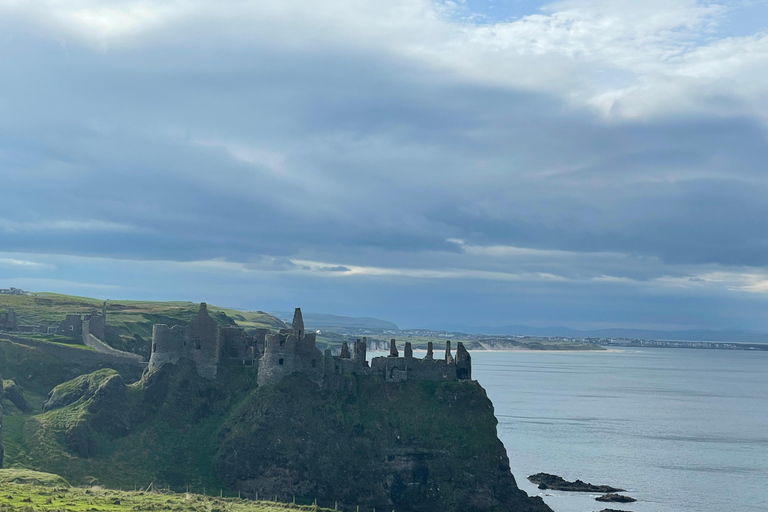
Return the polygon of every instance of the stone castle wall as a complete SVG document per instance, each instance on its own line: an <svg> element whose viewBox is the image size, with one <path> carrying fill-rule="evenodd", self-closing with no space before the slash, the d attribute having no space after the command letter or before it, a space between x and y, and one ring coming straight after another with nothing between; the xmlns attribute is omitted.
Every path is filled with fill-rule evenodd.
<svg viewBox="0 0 768 512"><path fill-rule="evenodd" d="M185 327L177 326L155 325L153 329L152 353L149 364L150 370L165 364L175 364L180 358L188 358L196 363L198 374L209 379L215 378L220 365L258 365L257 381L260 386L276 384L292 373L302 373L318 384L332 387L340 383L338 377L345 375L376 375L389 382L409 380L457 381L471 379L471 358L461 343L458 343L455 360L451 352L450 340L446 345L445 359L435 359L431 342L425 359L414 358L411 343L406 342L401 356L397 349L395 340L391 340L389 357L376 357L369 363L366 357L368 339L356 340L351 348L345 341L338 356L333 356L329 348L323 354L316 346L316 334L305 332L300 309L296 309L293 329L283 329L274 334L263 328L250 337L241 328L219 327L209 315L204 302L196 317Z"/></svg>
<svg viewBox="0 0 768 512"><path fill-rule="evenodd" d="M291 373L299 372L308 376L314 381L318 383L322 382L324 372L323 367L323 354L315 346L315 333L304 333L300 330L284 330L276 334L270 334L266 336L264 354L258 362L258 385L265 385L275 384Z"/></svg>
<svg viewBox="0 0 768 512"><path fill-rule="evenodd" d="M206 303L202 303L199 312L186 327L178 326L169 327L163 324L157 324L153 326L153 335L149 368L152 369L168 363L173 364L182 358L187 358L195 362L199 375L211 379L216 377L220 356L220 340L218 324L208 315Z"/></svg>
<svg viewBox="0 0 768 512"><path fill-rule="evenodd" d="M57 334L78 338L82 337L83 320L80 314L67 314L65 319L59 324Z"/></svg>
<svg viewBox="0 0 768 512"><path fill-rule="evenodd" d="M0 314L0 329L9 331L17 329L17 316L14 310L11 308L5 313Z"/></svg>

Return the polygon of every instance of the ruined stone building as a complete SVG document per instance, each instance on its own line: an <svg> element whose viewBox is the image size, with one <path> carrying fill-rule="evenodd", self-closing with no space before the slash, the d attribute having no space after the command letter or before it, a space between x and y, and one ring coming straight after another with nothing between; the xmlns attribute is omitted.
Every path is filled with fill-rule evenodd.
<svg viewBox="0 0 768 512"><path fill-rule="evenodd" d="M67 314L65 319L60 322L59 326L55 329L55 333L61 335L76 338L87 337L89 333L103 341L106 335L106 301L102 306L101 314L96 310L83 316L79 314Z"/></svg>
<svg viewBox="0 0 768 512"><path fill-rule="evenodd" d="M364 338L353 343L352 351L345 341L338 356L333 356L330 348L322 352L316 347L316 336L314 332L306 332L300 308L296 308L291 328L273 332L263 328L247 335L243 329L218 326L208 313L206 304L202 302L199 312L187 326L154 325L149 369L166 364L174 364L183 357L194 361L199 375L211 379L215 378L220 366L235 365L254 366L258 368L258 385L275 384L291 373L302 373L320 385L330 385L337 377L345 375L377 375L388 381L402 381L410 379L446 381L471 380L471 357L462 344L458 342L455 360L452 355L450 341L446 345L444 359L435 359L432 346L429 342L427 355L422 359L414 358L411 343L406 341L402 358L397 350L395 340L391 340L390 356L374 358L370 363L366 360L367 342Z"/></svg>
<svg viewBox="0 0 768 512"><path fill-rule="evenodd" d="M11 308L5 313L0 313L0 330L7 330L9 331L17 329L17 316L14 310Z"/></svg>
<svg viewBox="0 0 768 512"><path fill-rule="evenodd" d="M67 336L75 338L82 336L82 324L83 320L81 314L67 314L65 319L60 323L56 333L63 336Z"/></svg>
<svg viewBox="0 0 768 512"><path fill-rule="evenodd" d="M101 314L99 314L95 311L84 316L81 327L81 332L84 337L90 334L103 341L106 339L106 332L107 328L106 323L107 318L106 307L106 302L103 302Z"/></svg>

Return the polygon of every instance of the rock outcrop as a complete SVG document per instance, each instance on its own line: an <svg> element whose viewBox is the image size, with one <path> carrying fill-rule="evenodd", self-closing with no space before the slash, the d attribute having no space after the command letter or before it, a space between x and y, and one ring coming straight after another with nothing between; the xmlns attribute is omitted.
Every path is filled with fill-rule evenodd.
<svg viewBox="0 0 768 512"><path fill-rule="evenodd" d="M30 408L23 394L22 388L13 380L3 380L2 387L2 398L9 401L22 412L29 412Z"/></svg>
<svg viewBox="0 0 768 512"><path fill-rule="evenodd" d="M596 497L595 500L601 502L627 503L638 501L636 499L626 496L618 494L613 493L609 493L602 496Z"/></svg>
<svg viewBox="0 0 768 512"><path fill-rule="evenodd" d="M342 510L369 509L423 512L440 511L550 511L540 498L530 498L516 486L504 447L497 437L493 407L482 388L475 382L408 381L387 384L372 376L348 376L344 390L322 390L302 375L292 375L276 385L257 390L243 404L240 411L226 422L221 432L217 471L226 485L248 495L275 496L288 501L293 495L317 500L321 505L332 506L337 501Z"/></svg>
<svg viewBox="0 0 768 512"><path fill-rule="evenodd" d="M578 480L570 482L557 475L541 473L528 476L528 480L537 485L541 490L549 489L561 491L586 492L601 493L611 493L624 492L624 489L615 488L607 485L595 485Z"/></svg>
<svg viewBox="0 0 768 512"><path fill-rule="evenodd" d="M65 443L70 450L82 458L94 457L98 452L98 445L94 432L103 432L113 439L123 437L129 433L131 419L126 400L126 387L121 377L115 370L105 369L79 377L71 381L62 384L53 389L43 404L43 412L55 413L59 410L70 406L71 411L63 411L52 423L57 425L59 430L63 431Z"/></svg>

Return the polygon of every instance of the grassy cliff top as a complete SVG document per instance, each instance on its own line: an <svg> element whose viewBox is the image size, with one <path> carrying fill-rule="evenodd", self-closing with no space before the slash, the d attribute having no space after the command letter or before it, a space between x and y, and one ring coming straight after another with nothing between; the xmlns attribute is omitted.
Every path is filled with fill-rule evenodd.
<svg viewBox="0 0 768 512"><path fill-rule="evenodd" d="M38 511L58 511L65 510L69 512L91 511L128 512L162 510L192 512L282 512L290 510L322 511L327 510L311 506L299 506L290 504L248 500L235 498L224 498L194 494L182 494L153 492L107 490L99 487L87 488L70 487L64 479L56 475L25 470L6 469L0 471L0 510L9 512Z"/></svg>
<svg viewBox="0 0 768 512"><path fill-rule="evenodd" d="M0 295L0 313L12 307L17 314L19 325L54 326L63 320L67 314L83 314L102 309L103 301L98 299L50 293L36 293L32 295ZM132 334L138 334L145 337L150 336L153 323L186 324L198 312L199 304L191 302L165 302L151 301L109 300L107 304L108 325L122 327ZM248 312L208 305L208 309L215 320L223 324L230 324L233 320L239 327L280 329L286 327L282 321L266 313L259 311Z"/></svg>

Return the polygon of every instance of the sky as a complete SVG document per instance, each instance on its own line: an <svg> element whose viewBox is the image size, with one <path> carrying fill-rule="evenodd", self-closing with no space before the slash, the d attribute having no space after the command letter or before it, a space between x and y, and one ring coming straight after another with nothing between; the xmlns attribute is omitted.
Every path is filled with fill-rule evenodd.
<svg viewBox="0 0 768 512"><path fill-rule="evenodd" d="M402 327L459 329L515 324L580 328L743 329L768 331L768 1L574 0L553 3L528 0L325 0L321 2L290 0L111 0L0 0L0 286L118 299L191 300L244 309L284 311L299 306L308 311L389 319Z"/></svg>

